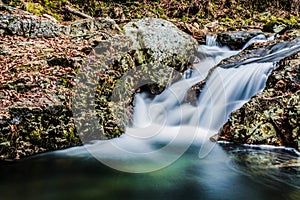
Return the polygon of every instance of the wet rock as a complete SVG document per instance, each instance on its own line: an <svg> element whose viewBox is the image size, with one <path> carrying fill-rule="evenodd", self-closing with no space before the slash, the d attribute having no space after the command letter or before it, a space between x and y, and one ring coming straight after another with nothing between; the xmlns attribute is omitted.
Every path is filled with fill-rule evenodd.
<svg viewBox="0 0 300 200"><path fill-rule="evenodd" d="M125 91L116 92L116 88L118 85L118 81L122 83L121 79L124 74L135 67L135 63L133 57L134 51L132 47L132 42L128 37L120 35L115 35L115 36L98 44L87 58L92 62L86 64L81 70L77 76L78 87L74 88L73 109L77 127L81 138L85 142L89 142L90 140L111 138L119 136L123 133L127 121L130 116L125 116L126 113L130 114L130 109L132 109L132 104L133 98L132 93L129 95L123 95L127 92L132 92L130 84L126 85L127 87ZM95 115L91 116L90 113L93 113L94 109L96 109ZM119 84L122 89L123 85Z"/></svg>
<svg viewBox="0 0 300 200"><path fill-rule="evenodd" d="M0 125L0 159L17 159L34 154L52 150L61 149L76 145L80 145L81 143L76 133L74 123L71 119L72 113L62 105L57 105L53 104L43 108L39 107L31 107L27 105L26 107L14 107L9 110L10 118L8 119L2 118Z"/></svg>
<svg viewBox="0 0 300 200"><path fill-rule="evenodd" d="M258 35L263 34L262 32L232 32L230 33L220 33L217 35L217 39L218 43L224 46L227 46L234 50L240 49L244 48L243 47L249 40Z"/></svg>
<svg viewBox="0 0 300 200"><path fill-rule="evenodd" d="M266 32L275 33L279 33L287 28L288 27L284 24L279 24L276 22L271 21L271 22L266 23L263 27L263 31Z"/></svg>
<svg viewBox="0 0 300 200"><path fill-rule="evenodd" d="M230 118L220 131L220 140L225 140L237 143L278 145L292 147L300 150L300 76L299 78L300 70L300 52L298 52L280 61L277 68L272 72L268 79L265 89L259 94L255 96L241 108L231 114Z"/></svg>

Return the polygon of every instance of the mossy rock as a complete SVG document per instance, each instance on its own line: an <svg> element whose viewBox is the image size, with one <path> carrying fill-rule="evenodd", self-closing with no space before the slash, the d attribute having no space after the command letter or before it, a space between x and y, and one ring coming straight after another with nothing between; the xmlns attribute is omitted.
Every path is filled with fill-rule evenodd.
<svg viewBox="0 0 300 200"><path fill-rule="evenodd" d="M220 140L226 140L236 143L259 144L267 144L271 145L292 147L296 149L300 150L299 142L300 136L300 90L299 92L300 84L299 70L300 62L300 53L298 52L280 61L277 68L272 72L267 81L265 89L259 94L255 96L241 108L235 111L231 114L230 118L220 131Z"/></svg>

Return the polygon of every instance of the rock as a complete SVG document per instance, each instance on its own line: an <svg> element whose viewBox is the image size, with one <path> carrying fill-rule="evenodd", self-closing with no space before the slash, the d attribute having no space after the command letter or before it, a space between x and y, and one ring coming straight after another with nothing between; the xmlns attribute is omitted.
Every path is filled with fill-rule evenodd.
<svg viewBox="0 0 300 200"><path fill-rule="evenodd" d="M277 68L272 72L267 81L266 86L262 93L255 96L241 108L235 111L231 114L230 118L220 131L220 136L219 140L224 140L236 143L259 144L267 144L271 145L292 147L300 150L300 75L300 71L299 67L300 63L300 52L298 52L280 61Z"/></svg>
<svg viewBox="0 0 300 200"><path fill-rule="evenodd" d="M55 37L66 33L66 28L65 26L54 23L47 21L43 21L27 18L29 19L23 19L20 17L14 17L10 19L9 23L7 23L7 20L0 20L0 25L2 22L3 28L7 30L6 31L8 34L33 38L39 37L43 37L47 38L51 37Z"/></svg>
<svg viewBox="0 0 300 200"><path fill-rule="evenodd" d="M71 37L61 36L54 38L26 38L22 37L5 35L1 40L0 47L3 51L0 56L1 79L0 82L0 160L17 159L43 152L60 149L82 144L76 130L72 113L70 100L72 96L72 89L76 72L82 64L84 54L79 50L88 44L84 41L77 41L71 40ZM22 49L18 56L17 52Z"/></svg>
<svg viewBox="0 0 300 200"><path fill-rule="evenodd" d="M217 42L222 45L225 46L227 46L234 50L240 49L244 48L243 47L249 40L258 35L263 34L262 32L232 32L230 33L219 33L217 36Z"/></svg>
<svg viewBox="0 0 300 200"><path fill-rule="evenodd" d="M152 18L147 18L135 22L131 22L124 26L125 35L132 39L134 41L133 45L138 51L139 57L145 57L150 59L150 63L159 63L168 66L172 67L178 71L182 72L190 63L197 49L198 45L197 41L190 36L183 32L178 29L175 25L168 21L160 19Z"/></svg>
<svg viewBox="0 0 300 200"><path fill-rule="evenodd" d="M120 29L114 20L107 18L100 18L94 20L88 19L82 20L78 20L70 24L70 33L68 33L74 37L84 37L95 34L97 32L101 32L105 34L106 35L106 39L110 38L113 35L122 33Z"/></svg>
<svg viewBox="0 0 300 200"><path fill-rule="evenodd" d="M147 91L153 94L159 94L169 84L181 76L176 70L181 72L190 65L191 60L197 47L197 42L190 36L182 32L174 25L168 21L157 19L145 19L135 23L131 22L124 26L125 36L119 35L104 41L99 40L99 45L95 48L95 52L99 60L107 60L107 63L101 63L102 67L99 72L93 74L106 74L99 81L99 87L103 89L96 95L96 100L100 106L97 106L97 111L100 121L100 128L105 136L109 138L115 137L120 135L124 132L125 126L131 123L133 104L133 96L138 91ZM84 77L89 74L83 74ZM86 108L81 110L88 110ZM81 122L86 124L87 122Z"/></svg>
<svg viewBox="0 0 300 200"><path fill-rule="evenodd" d="M124 132L125 124L131 116L123 116L127 111L129 115L132 109L133 95L121 95L127 92L131 92L131 87L128 83L126 90L116 94L115 89L123 75L135 67L134 55L134 51L132 47L132 41L127 37L123 35L116 35L99 43L88 57L88 59L97 58L92 60L92 64L86 63L77 76L77 80L78 86L72 91L74 92L72 108L77 127L81 138L83 142L89 142L90 140L111 138L119 136ZM96 108L96 115L92 117L85 117L89 115L89 111L93 112ZM115 99L112 98L114 92ZM135 83L133 80L131 83Z"/></svg>
<svg viewBox="0 0 300 200"><path fill-rule="evenodd" d="M273 28L274 33L279 33L286 29L287 27L287 26L283 24L281 25L275 25Z"/></svg>
<svg viewBox="0 0 300 200"><path fill-rule="evenodd" d="M67 109L62 105L56 105L52 103L43 108L39 107L31 107L27 105L11 108L9 112L10 114L10 119L4 118L0 119L2 122L0 125L1 138L0 139L0 159L18 159L27 156L46 151L61 149L76 145L80 145L81 143L76 133L74 123L71 119L72 115L71 111ZM6 138L9 138L8 142Z"/></svg>
<svg viewBox="0 0 300 200"><path fill-rule="evenodd" d="M284 24L280 24L277 22L271 21L267 23L263 26L263 31L266 32L274 33L278 33L282 31L288 27Z"/></svg>
<svg viewBox="0 0 300 200"><path fill-rule="evenodd" d="M110 19L84 20L77 21L66 26L51 22L44 21L39 18L10 15L2 15L2 28L5 32L0 48L1 63L4 79L0 79L0 160L15 159L47 151L65 148L84 143L96 139L106 139L120 136L124 131L125 126L130 123L132 111L134 94L139 91L148 90L155 94L160 92L172 81L180 75L175 69L181 72L190 65L190 61L197 46L197 42L191 37L180 31L170 22L154 19L158 28L153 27L146 32L146 27L134 37L124 35L114 21ZM96 116L91 117L89 109L92 109ZM6 68L4 67L8 62L11 66ZM21 47L23 52L16 53ZM172 29L169 35L168 28Z"/></svg>
<svg viewBox="0 0 300 200"><path fill-rule="evenodd" d="M68 25L62 25L58 23L50 21L40 19L33 15L18 15L6 14L0 13L0 30L3 30L6 34L18 36L22 36L30 38L39 38L43 37L46 38L51 38L56 37L62 35L71 35L72 37L88 39L92 37L95 37L95 33L102 36L102 39L107 39L116 34L122 32L114 20L107 18L102 18L93 20L89 19L76 21Z"/></svg>
<svg viewBox="0 0 300 200"><path fill-rule="evenodd" d="M297 174L300 164L298 160L296 155L292 155L292 157L290 153L287 153L285 149L276 149L258 148L254 146L250 146L234 145L226 143L221 143L220 146L224 151L230 155L233 162L238 165L239 169L250 174L254 174L257 176L265 176L266 170L267 169L282 170L292 172L287 175L292 178L289 181L293 182L296 179L298 179Z"/></svg>
<svg viewBox="0 0 300 200"><path fill-rule="evenodd" d="M16 16L15 16L7 14L0 14L0 29L6 29L10 22L16 19L18 17Z"/></svg>

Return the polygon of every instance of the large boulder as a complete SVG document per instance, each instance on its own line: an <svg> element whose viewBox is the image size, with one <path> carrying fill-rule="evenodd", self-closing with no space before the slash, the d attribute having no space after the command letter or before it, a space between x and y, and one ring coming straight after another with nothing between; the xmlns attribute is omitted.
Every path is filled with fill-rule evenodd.
<svg viewBox="0 0 300 200"><path fill-rule="evenodd" d="M198 46L198 42L189 35L178 29L175 25L168 21L160 19L154 18L147 18L135 22L131 22L124 26L125 35L132 39L134 47L138 50L139 56L142 56L148 58L150 62L147 63L159 63L168 66L172 67L179 71L183 71L188 65L191 61Z"/></svg>
<svg viewBox="0 0 300 200"><path fill-rule="evenodd" d="M63 35L69 35L75 38L81 37L88 38L95 36L95 33L101 34L105 40L115 34L120 33L120 29L114 20L107 18L101 18L93 20L89 19L75 21L67 25L63 25L59 23L39 18L35 16L29 15L17 15L5 13L0 13L0 28L2 35L6 34L16 36L21 36L29 38L51 38Z"/></svg>
<svg viewBox="0 0 300 200"><path fill-rule="evenodd" d="M29 38L51 38L63 35L69 35L76 39L81 38L89 38L94 37L97 32L96 37L99 38L99 35L107 39L112 36L116 34L121 32L121 30L118 26L114 20L107 18L89 19L79 20L66 24L60 23L54 19L50 20L44 17L40 17L19 9L13 7L2 5L0 3L0 35L4 35L21 36Z"/></svg>
<svg viewBox="0 0 300 200"><path fill-rule="evenodd" d="M104 71L109 76L103 76L100 80L100 87L105 89L105 93L101 92L97 93L97 101L102 105L98 107L97 113L100 119L100 127L103 131L104 135L109 138L115 137L120 135L124 132L125 126L131 123L133 106L133 97L136 92L146 91L152 94L158 94L163 91L166 86L180 77L180 73L190 66L198 46L197 41L190 36L180 30L170 22L164 20L152 18L153 19L145 19L135 22L131 22L124 26L125 38L129 39L127 46L117 44L116 40L110 40L108 44L101 42L94 50L101 49L100 56L106 57L106 60L110 60L108 65ZM102 52L106 51L107 46L113 46L114 52L105 56Z"/></svg>

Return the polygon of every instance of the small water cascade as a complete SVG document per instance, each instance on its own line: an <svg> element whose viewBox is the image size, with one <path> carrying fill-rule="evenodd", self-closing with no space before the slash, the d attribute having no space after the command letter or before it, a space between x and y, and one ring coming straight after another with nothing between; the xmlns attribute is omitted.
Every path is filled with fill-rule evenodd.
<svg viewBox="0 0 300 200"><path fill-rule="evenodd" d="M206 38L206 46L220 46L218 42L217 41L217 35L207 35Z"/></svg>
<svg viewBox="0 0 300 200"><path fill-rule="evenodd" d="M292 43L284 43L274 47L272 51L258 57L228 65L223 65L213 70L208 79L196 103L191 105L182 100L192 85L206 78L209 70L217 64L221 59L239 53L225 47L209 46L199 46L200 62L179 81L173 84L162 93L154 98L148 98L147 93L137 94L135 98L134 122L121 137L105 141L94 141L83 146L41 154L15 162L6 162L0 165L1 178L0 187L1 199L55 199L59 200L74 199L128 199L132 200L149 199L170 199L174 200L191 199L223 200L227 199L236 200L263 200L267 199L278 200L286 199L293 200L299 200L300 194L300 157L287 148L282 147L235 145L228 143L216 143L210 142L209 137L217 132L227 118L231 111L238 108L252 96L263 89L269 73L275 67L274 63L282 56L287 55L300 48L300 42Z"/></svg>
<svg viewBox="0 0 300 200"><path fill-rule="evenodd" d="M210 75L199 97L196 105L185 103L183 101L189 89L197 83L205 79L208 75L209 70L215 66L222 60L240 52L238 51L232 51L225 47L218 47L214 37L208 37L207 45L200 45L198 51L200 62L194 65L193 69L187 73L181 80L173 84L162 93L154 98L148 98L146 93L136 94L133 122L132 127L127 127L126 132L121 137L107 141L97 141L93 144L84 147L91 154L103 163L111 167L121 171L132 172L148 172L157 170L167 166L174 162L192 145L199 145L199 157L203 158L212 151L215 144L209 140L211 136L215 135L228 118L231 112L240 107L254 95L263 90L269 73L274 69L276 61L300 48L299 42L295 44L281 44L273 47L272 51L265 54L260 57L249 59L229 66L216 68ZM83 153L83 147L76 147L61 152L70 155L86 155L87 152ZM260 41L265 41L268 39L258 36L250 41L244 46L249 46L251 42Z"/></svg>

